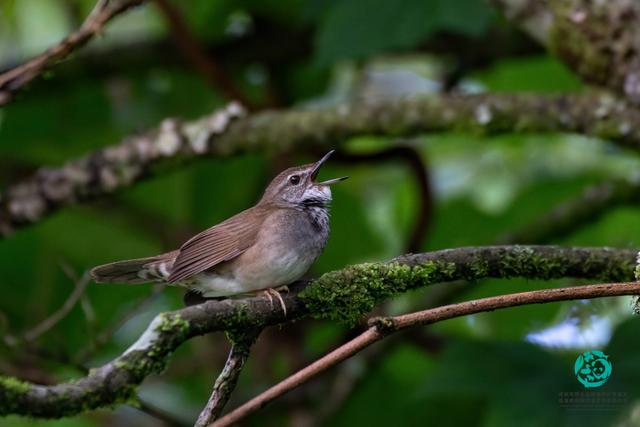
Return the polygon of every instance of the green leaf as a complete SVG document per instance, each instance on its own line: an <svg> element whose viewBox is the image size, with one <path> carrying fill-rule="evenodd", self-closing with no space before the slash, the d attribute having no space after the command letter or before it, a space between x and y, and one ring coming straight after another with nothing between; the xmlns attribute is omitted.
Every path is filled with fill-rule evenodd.
<svg viewBox="0 0 640 427"><path fill-rule="evenodd" d="M580 90L583 86L579 79L561 62L549 55L522 58L508 58L498 62L488 69L470 75L469 78L481 80L488 90L499 92L518 91L559 92Z"/></svg>
<svg viewBox="0 0 640 427"><path fill-rule="evenodd" d="M487 27L492 15L491 10L480 0L465 0L453 2L446 0L371 0L367 1L353 0L342 0L335 3L322 20L320 28L316 36L316 62L321 65L328 65L341 59L357 59L393 49L408 49L416 46L427 37L437 31L447 30L473 36L481 34Z"/></svg>

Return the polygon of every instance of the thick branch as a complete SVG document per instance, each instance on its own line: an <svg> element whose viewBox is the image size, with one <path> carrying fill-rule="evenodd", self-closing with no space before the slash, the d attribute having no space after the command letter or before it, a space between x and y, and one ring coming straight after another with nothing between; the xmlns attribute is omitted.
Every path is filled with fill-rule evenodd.
<svg viewBox="0 0 640 427"><path fill-rule="evenodd" d="M272 387L210 425L210 427L223 427L232 425L262 408L275 399L315 377L374 343L394 333L408 328L427 325L458 317L505 308L534 304L580 299L590 299L609 296L634 295L640 293L640 283L614 283L535 291L503 295L444 306L400 316L371 319L369 328L362 334Z"/></svg>
<svg viewBox="0 0 640 427"><path fill-rule="evenodd" d="M66 57L75 50L83 46L93 37L102 31L106 23L121 13L134 6L141 4L143 0L98 0L97 4L80 28L65 38L61 42L28 61L0 75L0 107L10 102L17 91L34 79L44 71Z"/></svg>
<svg viewBox="0 0 640 427"><path fill-rule="evenodd" d="M491 0L508 17L517 23L534 38L542 43L562 60L585 81L610 88L635 103L640 103L640 3L634 0L611 0L602 2L590 0L556 0L548 2L542 2L538 0Z"/></svg>
<svg viewBox="0 0 640 427"><path fill-rule="evenodd" d="M479 95L428 97L343 106L320 110L298 110L259 113L228 123L242 113L238 107L229 107L192 122L182 123L176 120L165 120L160 127L146 134L125 139L122 143L99 150L57 168L42 168L31 178L9 187L0 197L0 235L6 236L16 228L39 221L60 208L131 185L164 166L163 171L179 163L175 159L186 161L205 156L225 156L247 151L270 150L289 150L309 146L334 146L348 137L365 134L378 134L396 136L454 130L493 134L505 132L575 132L611 140L623 146L640 148L640 112L621 102L605 96L567 96L503 95Z"/></svg>
<svg viewBox="0 0 640 427"><path fill-rule="evenodd" d="M635 251L627 249L595 248L566 248L550 246L497 246L493 247L464 248L401 256L385 263L359 264L326 274L311 282L301 293L299 287L283 297L289 315L285 317L280 309L273 310L267 299L259 297L236 300L213 301L158 315L139 339L121 356L101 367L92 369L88 376L69 382L51 386L34 385L11 378L0 378L0 416L13 413L37 417L62 417L124 401L132 396L136 386L148 376L163 370L171 353L186 340L199 335L222 330L249 330L286 322L310 315L317 318L328 318L353 323L367 313L378 303L394 295L431 284L466 279L523 277L542 279L554 279L567 277L613 281L633 280L636 255Z"/></svg>

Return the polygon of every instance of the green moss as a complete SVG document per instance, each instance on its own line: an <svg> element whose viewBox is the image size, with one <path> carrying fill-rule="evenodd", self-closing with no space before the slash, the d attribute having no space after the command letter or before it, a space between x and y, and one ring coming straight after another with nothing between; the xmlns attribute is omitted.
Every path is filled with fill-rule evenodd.
<svg viewBox="0 0 640 427"><path fill-rule="evenodd" d="M567 269L567 262L565 260L553 255L544 255L538 252L534 252L528 256L527 260L531 265L530 273L536 278L547 280L563 277Z"/></svg>
<svg viewBox="0 0 640 427"><path fill-rule="evenodd" d="M25 394L33 387L28 383L13 377L0 376L0 414L6 414L14 412L20 405L20 403Z"/></svg>
<svg viewBox="0 0 640 427"><path fill-rule="evenodd" d="M582 267L587 274L597 280L610 281L623 281L632 279L635 269L635 265L629 260L608 259L604 260L595 254L591 254L587 258Z"/></svg>
<svg viewBox="0 0 640 427"><path fill-rule="evenodd" d="M226 322L226 329L234 330L241 328L246 328L249 322L250 318L250 313L249 304L245 302L242 302L238 304L233 316L229 318Z"/></svg>
<svg viewBox="0 0 640 427"><path fill-rule="evenodd" d="M325 274L316 280L303 291L299 295L309 309L313 317L336 320L352 325L365 314L371 311L377 303L392 296L410 289L452 279L456 273L456 264L434 261L429 261L420 265L410 266L396 263L382 264L374 264L368 263L351 266L342 270Z"/></svg>
<svg viewBox="0 0 640 427"><path fill-rule="evenodd" d="M159 324L156 328L156 332L163 333L168 333L175 334L182 337L188 332L189 328L189 322L181 317L179 314L170 314L172 315L161 314L160 317L161 320Z"/></svg>
<svg viewBox="0 0 640 427"><path fill-rule="evenodd" d="M566 261L562 257L549 254L542 253L526 246L516 246L513 250L505 254L499 261L499 277L526 277L546 280L563 277L567 269Z"/></svg>
<svg viewBox="0 0 640 427"><path fill-rule="evenodd" d="M126 354L115 362L115 366L119 369L127 371L133 378L133 382L139 382L151 373L161 373L166 367L171 350L181 343L187 337L189 330L189 322L177 314L163 314L158 315L158 322L154 330L160 335L148 348L132 351ZM127 399L131 393L125 393Z"/></svg>
<svg viewBox="0 0 640 427"><path fill-rule="evenodd" d="M477 255L469 265L470 274L465 277L468 280L475 280L487 277L489 273L489 265L488 261L482 258L481 256Z"/></svg>
<svg viewBox="0 0 640 427"><path fill-rule="evenodd" d="M28 383L13 377L0 376L0 388L4 392L15 394L23 394L29 391L32 386Z"/></svg>

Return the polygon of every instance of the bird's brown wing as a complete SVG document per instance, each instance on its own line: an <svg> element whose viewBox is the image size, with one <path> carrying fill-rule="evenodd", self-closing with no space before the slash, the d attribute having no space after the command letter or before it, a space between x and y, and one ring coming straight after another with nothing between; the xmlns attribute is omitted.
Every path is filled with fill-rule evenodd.
<svg viewBox="0 0 640 427"><path fill-rule="evenodd" d="M183 244L173 265L171 273L168 279L169 284L187 279L220 263L237 257L254 244L265 216L264 210L256 207L244 211L198 234Z"/></svg>

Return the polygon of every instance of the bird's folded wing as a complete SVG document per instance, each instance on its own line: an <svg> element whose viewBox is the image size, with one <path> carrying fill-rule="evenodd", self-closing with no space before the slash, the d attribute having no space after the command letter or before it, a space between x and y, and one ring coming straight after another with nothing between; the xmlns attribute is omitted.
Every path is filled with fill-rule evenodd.
<svg viewBox="0 0 640 427"><path fill-rule="evenodd" d="M251 208L240 213L231 218L200 233L189 240L180 248L178 256L174 262L168 282L173 283L187 279L220 263L237 257L254 244L265 216L263 212L256 208Z"/></svg>

